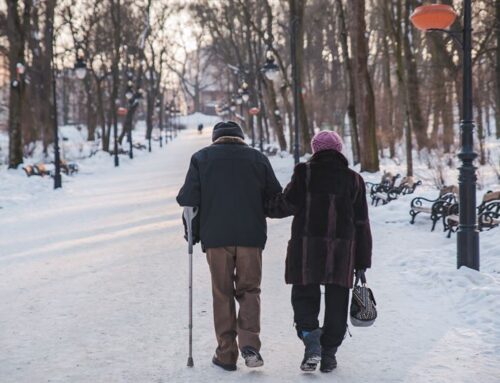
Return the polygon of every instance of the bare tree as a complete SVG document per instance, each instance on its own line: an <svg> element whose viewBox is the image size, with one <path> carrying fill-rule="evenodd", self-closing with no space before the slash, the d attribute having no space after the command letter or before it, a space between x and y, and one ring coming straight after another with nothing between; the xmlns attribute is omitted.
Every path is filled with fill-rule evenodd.
<svg viewBox="0 0 500 383"><path fill-rule="evenodd" d="M366 31L365 12L365 0L357 0L349 3L351 49L353 58L353 78L355 86L355 97L357 105L361 105L364 107L356 109L357 117L360 128L360 155L361 171L375 172L379 170L379 166L375 127L375 103L372 83L368 69L368 47L365 35Z"/></svg>
<svg viewBox="0 0 500 383"><path fill-rule="evenodd" d="M347 110L350 125L353 156L353 160L355 164L360 163L360 152L357 114L356 109L355 88L354 77L351 59L349 55L348 42L345 13L342 0L336 0L338 18L339 16L340 39L344 65L347 76L346 81L347 79L349 90L349 98Z"/></svg>
<svg viewBox="0 0 500 383"><path fill-rule="evenodd" d="M500 140L500 0L495 0L496 18L496 61L495 70L496 86L495 90L496 98L495 96L496 124L496 138Z"/></svg>
<svg viewBox="0 0 500 383"><path fill-rule="evenodd" d="M11 87L9 99L9 168L15 168L23 162L22 118L25 107L26 83L25 85L24 69L26 64L25 55L25 45L30 33L30 23L32 7L32 0L25 0L22 3L17 0L7 0L8 11L7 16L7 34L9 45L9 70L11 78Z"/></svg>
<svg viewBox="0 0 500 383"><path fill-rule="evenodd" d="M296 27L295 36L296 41L292 42L295 46L296 77L297 83L293 85L299 88L299 116L294 117L299 119L299 121L301 148L301 154L311 151L309 143L311 138L310 129L306 108L304 97L304 90L305 90L303 78L304 78L304 18L306 2L308 0L289 0L289 11L290 27L292 28Z"/></svg>

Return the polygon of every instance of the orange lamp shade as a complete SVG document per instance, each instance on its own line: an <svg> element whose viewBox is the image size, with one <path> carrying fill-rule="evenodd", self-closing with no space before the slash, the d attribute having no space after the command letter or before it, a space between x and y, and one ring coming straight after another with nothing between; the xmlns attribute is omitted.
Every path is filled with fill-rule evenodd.
<svg viewBox="0 0 500 383"><path fill-rule="evenodd" d="M419 29L425 31L431 29L448 29L453 24L457 17L457 14L451 6L440 4L434 4L432 5L426 5L417 7L410 17L410 19L414 26Z"/></svg>
<svg viewBox="0 0 500 383"><path fill-rule="evenodd" d="M126 116L128 112L128 109L123 107L119 107L117 111L117 114L120 116Z"/></svg>
<svg viewBox="0 0 500 383"><path fill-rule="evenodd" d="M258 115L260 111L260 109L256 107L253 107L249 109L249 114L254 115Z"/></svg>

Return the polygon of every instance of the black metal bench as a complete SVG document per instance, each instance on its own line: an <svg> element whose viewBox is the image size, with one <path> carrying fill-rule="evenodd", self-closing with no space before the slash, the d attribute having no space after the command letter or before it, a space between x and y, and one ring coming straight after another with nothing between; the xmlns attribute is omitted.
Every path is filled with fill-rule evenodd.
<svg viewBox="0 0 500 383"><path fill-rule="evenodd" d="M398 198L399 196L413 194L417 187L423 183L420 181L415 181L413 177L404 177L401 181L398 186L393 185L391 186L382 186L374 187L374 193L371 195L372 199L372 205L378 206L379 202L382 202L384 205Z"/></svg>
<svg viewBox="0 0 500 383"><path fill-rule="evenodd" d="M446 225L445 218L449 213L450 208L457 202L458 187L454 186L442 188L438 198L433 200L422 197L417 197L412 200L410 204L411 208L409 213L412 218L410 223L414 225L416 216L420 214L427 214L430 216L432 223L431 231L435 230L436 225L439 220L443 221L444 230L446 230Z"/></svg>
<svg viewBox="0 0 500 383"><path fill-rule="evenodd" d="M382 185L389 186L393 186L398 178L400 178L400 174L394 175L392 173L388 172L384 172L382 176L381 180L379 183L365 182L367 189L371 190L375 187Z"/></svg>
<svg viewBox="0 0 500 383"><path fill-rule="evenodd" d="M387 172L383 174L383 175L380 183L376 183L366 182L367 189L371 190L370 191L370 196L372 201L372 205L376 206L382 201L384 205L388 203L392 200L397 198L397 195L395 191L392 191L396 181L400 176L399 174L393 176L392 173Z"/></svg>
<svg viewBox="0 0 500 383"><path fill-rule="evenodd" d="M478 223L480 231L489 230L500 225L500 191L494 192L490 191L484 196L482 205L478 209Z"/></svg>
<svg viewBox="0 0 500 383"><path fill-rule="evenodd" d="M492 192L494 191L488 191L483 197L481 204L477 208L477 224L480 231L490 230L500 225L500 191ZM457 231L459 226L459 204L455 203L450 208L446 217L445 224L445 228L448 232L447 238L451 237L451 234Z"/></svg>
<svg viewBox="0 0 500 383"><path fill-rule="evenodd" d="M413 194L418 186L422 185L422 181L415 181L413 177L405 177L401 182L400 186L398 186L398 193L402 195L406 195Z"/></svg>
<svg viewBox="0 0 500 383"><path fill-rule="evenodd" d="M264 149L264 154L265 152L266 156L271 157L277 155L279 151L279 148L274 146L268 146L268 147Z"/></svg>

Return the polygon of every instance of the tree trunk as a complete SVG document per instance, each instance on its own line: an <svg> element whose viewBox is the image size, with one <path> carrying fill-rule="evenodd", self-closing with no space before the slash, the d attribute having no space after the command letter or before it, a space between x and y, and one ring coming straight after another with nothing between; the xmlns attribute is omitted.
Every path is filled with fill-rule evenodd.
<svg viewBox="0 0 500 383"><path fill-rule="evenodd" d="M409 177L413 177L413 164L412 147L413 147L412 143L411 124L410 119L410 115L407 108L406 112L405 135L405 144L407 156L407 172L406 176Z"/></svg>
<svg viewBox="0 0 500 383"><path fill-rule="evenodd" d="M402 135L404 131L405 139L406 158L407 170L407 176L413 176L412 140L411 125L409 115L408 94L405 67L403 56L403 38L402 27L403 19L402 5L401 1L397 0L395 8L395 12L394 19L391 20L391 14L386 6L383 8L384 12L384 17L391 21L388 23L392 23L394 27L392 28L395 45L396 75L398 83L398 98L400 103L403 107L405 113L397 112L397 122L404 126L404 129L400 131Z"/></svg>
<svg viewBox="0 0 500 383"><path fill-rule="evenodd" d="M353 60L353 75L355 87L355 95L356 105L363 105L363 108L357 108L356 112L360 127L360 149L361 171L376 172L379 170L379 163L376 136L376 126L375 103L372 83L368 69L368 48L366 36L365 7L365 1L363 0L349 2L351 48Z"/></svg>
<svg viewBox="0 0 500 383"><path fill-rule="evenodd" d="M495 68L496 86L496 95L495 99L496 109L495 117L496 125L496 138L500 140L500 0L495 0L496 14L496 64Z"/></svg>
<svg viewBox="0 0 500 383"><path fill-rule="evenodd" d="M44 147L45 149L48 145L47 139L52 143L55 139L53 129L55 121L53 120L58 117L51 112L54 108L52 104L54 103L53 97L46 97L53 94L53 78L54 74L52 68L52 58L54 54L54 19L56 3L56 0L48 0L45 5L46 9L45 9L44 48L41 58L42 80L41 108L39 117L45 130L44 139L45 137Z"/></svg>
<svg viewBox="0 0 500 383"><path fill-rule="evenodd" d="M439 144L439 134L440 122L441 110L441 106L438 102L438 98L436 96L432 101L432 128L430 144L431 148L436 149L438 148Z"/></svg>
<svg viewBox="0 0 500 383"><path fill-rule="evenodd" d="M490 119L491 114L490 107L491 107L489 102L486 102L484 105L485 109L486 123L486 135L490 138L492 134L491 129L491 117Z"/></svg>
<svg viewBox="0 0 500 383"><path fill-rule="evenodd" d="M69 95L67 87L68 86L67 75L67 71L63 69L62 84L62 99L63 125L68 125L69 123Z"/></svg>
<svg viewBox="0 0 500 383"><path fill-rule="evenodd" d="M193 102L194 104L194 112L201 112L201 93L200 84L198 78L197 76L194 88Z"/></svg>
<svg viewBox="0 0 500 383"><path fill-rule="evenodd" d="M427 125L423 118L420 101L419 81L416 62L410 40L410 31L411 27L409 18L411 13L411 6L412 0L406 0L406 10L404 18L404 34L403 38L404 56L407 83L408 103L408 108L412 129L415 135L418 147L420 149L427 147L429 142L427 134Z"/></svg>
<svg viewBox="0 0 500 383"><path fill-rule="evenodd" d="M45 136L52 133L47 130L44 118L42 116L43 108L42 106L44 98L47 98L47 94L52 94L49 89L46 94L43 88L44 84L43 76L44 76L42 65L43 48L40 39L43 34L39 31L40 25L40 19L39 14L44 7L35 7L32 12L31 17L31 30L30 37L27 42L30 50L31 57L31 64L27 70L29 74L30 84L27 88L27 97L30 101L24 113L25 119L29 117L29 123L22 123L25 127L23 134L24 142L29 144L41 139L43 145L43 149L45 156L47 153L47 147L50 142L50 137Z"/></svg>
<svg viewBox="0 0 500 383"><path fill-rule="evenodd" d="M84 83L86 98L86 111L87 129L88 133L87 138L88 141L95 141L95 132L97 125L97 119L96 112L94 107L93 98L92 86L90 76L88 76L84 79Z"/></svg>
<svg viewBox="0 0 500 383"><path fill-rule="evenodd" d="M295 84L299 89L299 123L301 155L310 152L310 130L304 96L304 84L303 80L304 76L304 17L305 7L307 0L289 0L290 12L290 26L295 27L296 34L295 38L296 70L297 83Z"/></svg>
<svg viewBox="0 0 500 383"><path fill-rule="evenodd" d="M479 159L480 165L484 166L486 163L485 142L484 125L482 102L481 94L476 87L474 91L475 96L474 99L474 105L476 109L477 113L477 131L479 147L480 148L479 155ZM479 77L481 78L481 73L478 73Z"/></svg>
<svg viewBox="0 0 500 383"><path fill-rule="evenodd" d="M104 104L102 86L102 80L96 77L96 85L97 107L97 113L101 128L102 132L101 136L102 150L109 151L109 141L106 136L106 120L104 108Z"/></svg>
<svg viewBox="0 0 500 383"><path fill-rule="evenodd" d="M155 96L154 92L151 88L151 84L148 84L147 96L146 115L146 137L144 137L148 140L149 144L149 151L151 151L151 143L153 127L153 118L155 106Z"/></svg>
<svg viewBox="0 0 500 383"><path fill-rule="evenodd" d="M383 56L383 77L384 99L387 106L386 109L385 123L382 127L389 145L390 158L395 158L396 154L396 150L394 118L394 97L391 82L391 73L390 50L388 41L389 31L388 19L384 17L384 25L385 33L382 38Z"/></svg>
<svg viewBox="0 0 500 383"><path fill-rule="evenodd" d="M455 136L454 131L454 126L453 103L453 92L451 89L447 89L446 96L446 101L442 109L443 138L443 145L445 153L451 153L454 143Z"/></svg>
<svg viewBox="0 0 500 383"><path fill-rule="evenodd" d="M163 135L164 125L164 120L165 106L164 93L162 88L160 95L159 96L160 107L159 112L158 122L160 133L160 137L159 144L161 148L163 145L164 133Z"/></svg>
<svg viewBox="0 0 500 383"><path fill-rule="evenodd" d="M349 120L353 158L354 165L360 162L359 152L360 153L358 126L355 99L355 87L351 59L349 55L347 32L345 14L342 3L342 0L336 0L338 15L339 13L340 39L345 70L347 74L346 82L348 82L349 94L349 99L347 108L347 112Z"/></svg>
<svg viewBox="0 0 500 383"><path fill-rule="evenodd" d="M118 149L118 141L117 137L118 133L118 122L117 107L120 78L119 66L120 60L120 53L122 33L121 28L121 0L111 0L111 18L113 29L113 55L111 68L112 74L112 87L110 103L109 103L113 128L114 141L114 149L115 155L117 155ZM114 166L118 166L117 161Z"/></svg>
<svg viewBox="0 0 500 383"><path fill-rule="evenodd" d="M17 68L18 63L25 65L25 58L24 53L26 40L30 32L30 26L31 0L25 0L23 13L21 18L19 14L19 1L13 0L7 2L8 11L7 16L7 36L9 43L9 49L8 53L9 61L9 69L11 80L11 86L9 98L9 114L8 121L9 143L9 168L15 168L23 162L22 118L25 105L25 99L26 87L23 74L18 73Z"/></svg>
<svg viewBox="0 0 500 383"><path fill-rule="evenodd" d="M293 129L293 119L292 106L289 99L289 92L290 88L288 87L284 86L280 87L281 98L282 98L286 113L288 129L289 137L289 149L290 153L293 153L294 142Z"/></svg>
<svg viewBox="0 0 500 383"><path fill-rule="evenodd" d="M268 80L264 80L263 82L266 98L267 110L270 122L273 129L277 136L279 145L281 151L287 151L287 145L285 136L284 132L283 121L280 114L276 114L279 110L276 98L276 94L273 82Z"/></svg>

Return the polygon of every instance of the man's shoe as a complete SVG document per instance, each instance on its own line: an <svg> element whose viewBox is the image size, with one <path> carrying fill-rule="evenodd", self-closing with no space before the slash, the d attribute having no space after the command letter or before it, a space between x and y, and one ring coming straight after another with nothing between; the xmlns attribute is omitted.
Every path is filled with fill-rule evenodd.
<svg viewBox="0 0 500 383"><path fill-rule="evenodd" d="M330 348L323 348L321 354L321 358L320 371L323 372L327 373L332 371L337 367L337 363L336 356L337 349L336 347L332 347Z"/></svg>
<svg viewBox="0 0 500 383"><path fill-rule="evenodd" d="M322 334L321 329L317 329L310 332L302 338L305 346L304 358L303 359L300 367L302 371L309 372L315 371L319 362L321 361L321 349L320 338Z"/></svg>
<svg viewBox="0 0 500 383"><path fill-rule="evenodd" d="M214 356L212 360L212 363L217 366L225 370L226 371L234 371L237 369L236 364L225 364L220 361Z"/></svg>
<svg viewBox="0 0 500 383"><path fill-rule="evenodd" d="M246 366L252 368L259 367L263 366L264 362L261 355L260 354L256 349L250 346L246 346L241 349L241 354L245 361Z"/></svg>

